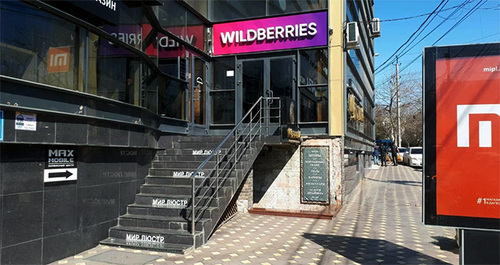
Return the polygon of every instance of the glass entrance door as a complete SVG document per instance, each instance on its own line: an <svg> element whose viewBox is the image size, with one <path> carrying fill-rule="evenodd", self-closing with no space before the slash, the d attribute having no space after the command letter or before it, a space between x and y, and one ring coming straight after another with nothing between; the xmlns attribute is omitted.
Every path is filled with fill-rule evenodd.
<svg viewBox="0 0 500 265"><path fill-rule="evenodd" d="M189 94L189 118L190 124L195 125L206 125L205 116L205 110L206 106L205 102L206 80L206 62L203 60L193 55L190 59L190 68L189 85L190 89Z"/></svg>
<svg viewBox="0 0 500 265"><path fill-rule="evenodd" d="M238 64L239 72L238 79L238 85L242 95L241 106L242 111L240 117L246 114L253 105L261 96L268 97L286 97L295 98L296 76L296 61L294 56L288 56L286 57L281 57L258 59L241 60Z"/></svg>

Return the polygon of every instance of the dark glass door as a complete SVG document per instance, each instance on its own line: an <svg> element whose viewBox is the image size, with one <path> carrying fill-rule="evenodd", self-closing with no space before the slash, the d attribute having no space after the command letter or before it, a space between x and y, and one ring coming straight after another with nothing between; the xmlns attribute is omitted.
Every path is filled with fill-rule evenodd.
<svg viewBox="0 0 500 265"><path fill-rule="evenodd" d="M245 115L257 100L262 96L263 96L266 82L264 64L264 60L253 60L249 61L243 61L241 66L242 68L242 115Z"/></svg>
<svg viewBox="0 0 500 265"><path fill-rule="evenodd" d="M268 97L289 97L293 99L295 97L294 93L296 85L295 56L288 56L286 57L241 60L238 65L240 70L239 81L240 87L242 94L241 106L242 108L241 116L245 115L253 105L261 96Z"/></svg>

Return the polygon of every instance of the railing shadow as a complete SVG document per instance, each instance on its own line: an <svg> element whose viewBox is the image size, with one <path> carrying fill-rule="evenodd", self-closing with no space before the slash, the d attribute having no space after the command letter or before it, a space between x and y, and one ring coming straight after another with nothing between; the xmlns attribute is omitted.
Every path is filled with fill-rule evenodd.
<svg viewBox="0 0 500 265"><path fill-rule="evenodd" d="M341 255L350 260L359 264L451 264L441 260L420 252L393 243L385 240L331 235L305 233L304 237L323 247ZM322 264L321 260L318 264Z"/></svg>

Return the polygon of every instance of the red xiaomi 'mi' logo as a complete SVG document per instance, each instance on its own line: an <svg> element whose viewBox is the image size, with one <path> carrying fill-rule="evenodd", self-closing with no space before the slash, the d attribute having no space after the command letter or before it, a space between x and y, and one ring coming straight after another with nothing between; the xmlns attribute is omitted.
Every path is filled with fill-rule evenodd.
<svg viewBox="0 0 500 265"><path fill-rule="evenodd" d="M48 59L48 73L68 72L69 70L70 48L71 47L58 47L54 48L49 48Z"/></svg>

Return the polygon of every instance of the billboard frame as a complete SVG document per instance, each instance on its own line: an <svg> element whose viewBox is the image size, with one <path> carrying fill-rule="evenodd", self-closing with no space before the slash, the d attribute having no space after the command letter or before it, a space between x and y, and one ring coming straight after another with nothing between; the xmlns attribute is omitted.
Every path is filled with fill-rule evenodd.
<svg viewBox="0 0 500 265"><path fill-rule="evenodd" d="M437 213L437 181L435 177L437 172L436 167L436 121L437 113L436 109L437 105L436 90L436 62L440 59L471 58L476 58L488 56L500 56L500 43L486 43L480 44L426 47L423 52L423 108L424 122L423 126L424 136L424 149L423 182L422 196L423 202L423 220L424 224L429 225L447 226L477 230L500 230L500 219L495 218L473 217L459 216L441 215Z"/></svg>

